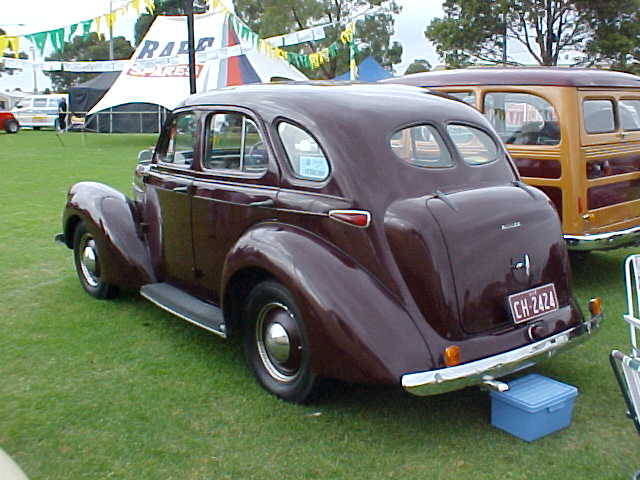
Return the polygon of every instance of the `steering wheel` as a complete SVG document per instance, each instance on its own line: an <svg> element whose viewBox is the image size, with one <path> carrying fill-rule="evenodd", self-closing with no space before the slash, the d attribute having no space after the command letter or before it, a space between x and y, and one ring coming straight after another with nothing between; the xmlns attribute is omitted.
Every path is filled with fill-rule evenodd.
<svg viewBox="0 0 640 480"><path fill-rule="evenodd" d="M258 166L263 165L267 163L267 154L264 142L262 141L258 141L249 148L246 154L246 159L250 161L249 163L254 166ZM246 161L245 164L249 164Z"/></svg>

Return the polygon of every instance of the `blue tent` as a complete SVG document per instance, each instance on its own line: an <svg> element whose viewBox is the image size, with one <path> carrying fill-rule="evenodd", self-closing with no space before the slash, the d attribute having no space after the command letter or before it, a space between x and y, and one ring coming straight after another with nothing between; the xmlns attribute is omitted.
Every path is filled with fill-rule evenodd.
<svg viewBox="0 0 640 480"><path fill-rule="evenodd" d="M358 73L357 80L362 81L367 81L372 82L391 77L393 76L390 72L384 69L372 56L367 56L358 66ZM350 74L348 70L347 72L334 78L334 80L350 80Z"/></svg>

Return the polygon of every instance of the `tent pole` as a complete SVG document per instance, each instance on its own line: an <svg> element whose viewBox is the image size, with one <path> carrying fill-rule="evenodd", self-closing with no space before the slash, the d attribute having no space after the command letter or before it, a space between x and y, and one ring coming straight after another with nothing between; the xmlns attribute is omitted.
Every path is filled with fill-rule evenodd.
<svg viewBox="0 0 640 480"><path fill-rule="evenodd" d="M190 88L190 93L192 94L196 93L195 57L195 50L194 25L193 4L193 0L184 0L184 6L187 17L188 41L189 72Z"/></svg>

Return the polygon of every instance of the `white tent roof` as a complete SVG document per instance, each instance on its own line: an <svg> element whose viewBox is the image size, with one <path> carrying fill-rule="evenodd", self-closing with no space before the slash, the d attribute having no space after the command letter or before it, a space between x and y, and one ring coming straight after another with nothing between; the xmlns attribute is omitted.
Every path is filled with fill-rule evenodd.
<svg viewBox="0 0 640 480"><path fill-rule="evenodd" d="M153 103L172 109L190 94L187 47L187 24L185 16L158 16L141 42L118 78L110 89L89 113L128 103ZM269 57L248 45L238 44L238 38L227 15L223 13L208 13L195 16L194 27L196 52L197 92L245 83L268 82L274 78L296 80L306 80L304 75L282 59Z"/></svg>

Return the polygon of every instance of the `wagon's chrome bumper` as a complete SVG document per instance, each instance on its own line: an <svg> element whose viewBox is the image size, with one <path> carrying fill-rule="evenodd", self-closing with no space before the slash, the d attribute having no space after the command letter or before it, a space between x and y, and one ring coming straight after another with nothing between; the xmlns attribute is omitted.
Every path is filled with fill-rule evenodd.
<svg viewBox="0 0 640 480"><path fill-rule="evenodd" d="M564 238L569 250L579 251L602 250L611 249L634 244L640 243L640 226L636 226L628 229L610 232L606 232L597 234L577 235L564 234Z"/></svg>
<svg viewBox="0 0 640 480"><path fill-rule="evenodd" d="M437 394L459 389L476 384L481 384L486 382L531 366L553 355L557 352L576 345L587 339L598 330L603 317L599 314L577 326L534 343L516 349L479 360L456 366L436 370L406 374L402 376L402 385L405 390L414 395L423 396Z"/></svg>

